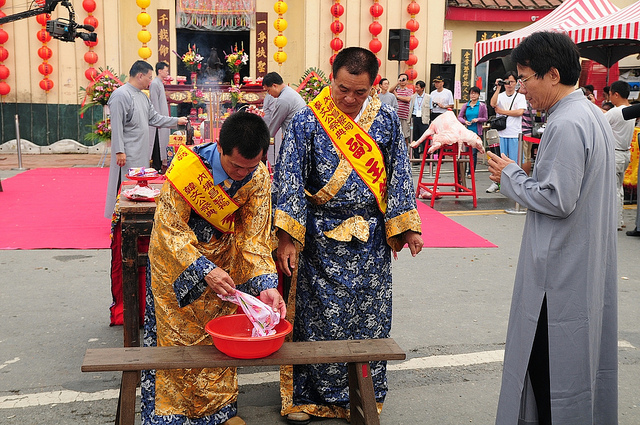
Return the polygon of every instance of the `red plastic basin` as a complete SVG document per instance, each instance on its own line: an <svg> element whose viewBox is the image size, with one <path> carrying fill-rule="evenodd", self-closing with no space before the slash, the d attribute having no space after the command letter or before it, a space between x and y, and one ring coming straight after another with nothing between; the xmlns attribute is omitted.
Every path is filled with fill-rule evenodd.
<svg viewBox="0 0 640 425"><path fill-rule="evenodd" d="M254 359L268 356L278 350L284 342L285 336L292 331L292 324L283 318L275 328L276 334L262 337L251 337L253 326L245 314L236 314L219 317L208 322L205 327L206 332L210 334L217 349L230 357L246 359Z"/></svg>

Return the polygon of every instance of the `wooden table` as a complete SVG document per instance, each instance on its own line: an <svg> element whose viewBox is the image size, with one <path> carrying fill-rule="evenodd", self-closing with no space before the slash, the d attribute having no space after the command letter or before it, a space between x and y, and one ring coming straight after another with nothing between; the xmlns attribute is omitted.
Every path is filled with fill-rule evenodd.
<svg viewBox="0 0 640 425"><path fill-rule="evenodd" d="M143 267L147 265L147 254L138 252L138 238L145 236L150 236L156 207L156 202L143 202L131 201L122 196L119 200L121 226L122 280L123 302L123 325L124 347L140 347L140 329L138 287L138 267ZM149 183L149 187L160 189L163 185L160 183Z"/></svg>

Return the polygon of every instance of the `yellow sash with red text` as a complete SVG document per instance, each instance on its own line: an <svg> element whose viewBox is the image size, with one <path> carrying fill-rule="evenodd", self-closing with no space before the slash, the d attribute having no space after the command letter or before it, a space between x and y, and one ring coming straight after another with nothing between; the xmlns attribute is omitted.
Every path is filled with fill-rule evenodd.
<svg viewBox="0 0 640 425"><path fill-rule="evenodd" d="M321 92L309 105L314 114L335 146L343 155L374 195L377 201L380 211L385 214L387 206L387 192L386 188L387 178L383 155L378 146L368 133L361 128L354 120L337 107L331 96L330 87L326 86Z"/></svg>
<svg viewBox="0 0 640 425"><path fill-rule="evenodd" d="M166 173L166 177L174 188L178 191L193 210L219 230L225 233L232 233L234 229L234 213L239 207L220 185L215 185L212 174L197 155L184 145L181 145L171 162L171 164Z"/></svg>

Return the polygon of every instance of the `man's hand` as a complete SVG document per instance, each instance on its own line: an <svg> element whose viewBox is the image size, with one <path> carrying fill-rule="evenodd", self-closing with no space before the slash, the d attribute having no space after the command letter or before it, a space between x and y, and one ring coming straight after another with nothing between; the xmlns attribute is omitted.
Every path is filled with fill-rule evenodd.
<svg viewBox="0 0 640 425"><path fill-rule="evenodd" d="M496 183L500 183L502 170L509 164L515 162L507 157L504 153L499 157L492 152L486 151L489 158L488 162L490 175L489 178Z"/></svg>
<svg viewBox="0 0 640 425"><path fill-rule="evenodd" d="M235 284L231 278L226 271L219 267L217 267L214 269L205 276L205 281L212 290L218 294L223 295L233 295L235 292Z"/></svg>
<svg viewBox="0 0 640 425"><path fill-rule="evenodd" d="M297 253L290 235L282 229L278 229L277 236L279 240L276 256L279 268L288 276L292 276L292 272L297 266Z"/></svg>
<svg viewBox="0 0 640 425"><path fill-rule="evenodd" d="M407 244L413 257L415 257L421 250L423 246L423 240L420 234L414 231L408 230L402 234L403 242Z"/></svg>
<svg viewBox="0 0 640 425"><path fill-rule="evenodd" d="M188 122L188 118L186 117L179 117L178 120L178 125L186 125Z"/></svg>
<svg viewBox="0 0 640 425"><path fill-rule="evenodd" d="M272 307L274 311L279 312L281 320L286 317L286 304L284 300L276 288L271 288L261 292L259 296L260 300L266 304Z"/></svg>
<svg viewBox="0 0 640 425"><path fill-rule="evenodd" d="M119 152L117 153L116 154L116 164L120 167L121 167L125 166L126 162L126 154L123 152Z"/></svg>

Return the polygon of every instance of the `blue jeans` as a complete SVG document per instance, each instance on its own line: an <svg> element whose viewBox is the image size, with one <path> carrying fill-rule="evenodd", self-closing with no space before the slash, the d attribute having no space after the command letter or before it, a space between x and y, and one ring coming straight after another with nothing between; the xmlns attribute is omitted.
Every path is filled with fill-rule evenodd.
<svg viewBox="0 0 640 425"><path fill-rule="evenodd" d="M508 138L500 137L500 151L510 158L512 160L518 163L517 154L518 156L518 138Z"/></svg>

